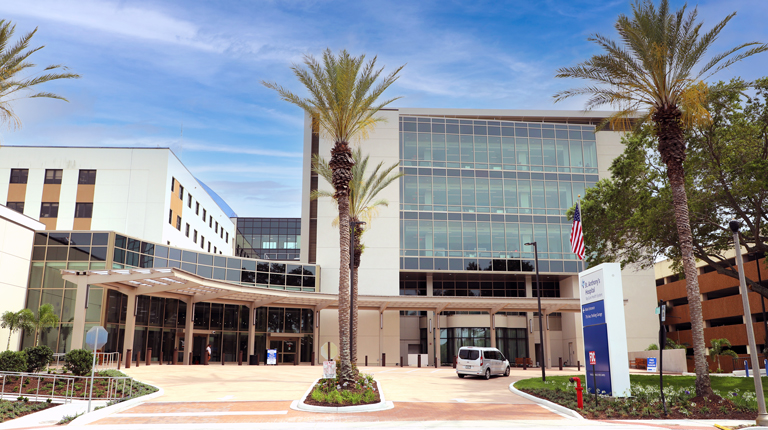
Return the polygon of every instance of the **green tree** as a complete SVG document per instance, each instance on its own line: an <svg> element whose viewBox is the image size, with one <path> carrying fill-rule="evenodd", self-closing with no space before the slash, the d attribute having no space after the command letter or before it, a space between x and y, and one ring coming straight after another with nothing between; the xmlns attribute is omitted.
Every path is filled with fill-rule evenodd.
<svg viewBox="0 0 768 430"><path fill-rule="evenodd" d="M719 339L712 339L710 342L709 356L717 362L717 367L718 373L722 372L720 361L720 356L724 355L729 356L734 358L738 358L736 352L730 349L731 345L730 341L724 337Z"/></svg>
<svg viewBox="0 0 768 430"><path fill-rule="evenodd" d="M33 87L54 80L80 78L77 74L66 72L67 67L60 65L50 65L44 68L42 73L30 73L30 69L37 66L29 61L30 56L45 46L30 47L30 42L38 28L24 35L13 45L12 40L16 26L9 21L0 20L0 123L7 123L11 129L21 128L21 120L14 112L12 103L22 98L51 98L67 101L64 97L48 92L34 92Z"/></svg>
<svg viewBox="0 0 768 430"><path fill-rule="evenodd" d="M349 197L350 205L350 220L354 222L365 222L367 227L378 214L378 208L388 206L388 200L377 197L379 193L404 174L399 172L391 173L399 167L399 163L394 163L388 167L382 162L375 166L370 174L366 174L370 156L363 156L361 148L356 148L353 152L354 168L353 166ZM352 315L353 325L351 356L352 364L357 362L358 298L358 270L365 247L361 240L365 230L362 226L357 225L352 233L354 238L354 280L352 288ZM332 171L327 161L316 154L313 158L313 171L323 178L330 184L332 180ZM333 197L333 191L315 190L310 195L311 200L323 197ZM338 226L338 217L333 224Z"/></svg>
<svg viewBox="0 0 768 430"><path fill-rule="evenodd" d="M38 346L43 330L54 327L59 323L59 318L54 312L54 307L50 304L47 303L40 306L36 316L31 320L34 330L36 331L35 340L35 346Z"/></svg>
<svg viewBox="0 0 768 430"><path fill-rule="evenodd" d="M9 329L10 330L6 351L10 349L10 341L13 333L22 330L30 331L34 329L32 322L34 319L34 314L28 309L23 309L17 312L8 311L4 312L0 318L0 327Z"/></svg>
<svg viewBox="0 0 768 430"><path fill-rule="evenodd" d="M383 121L377 114L381 109L396 99L378 101L385 90L398 79L398 74L404 66L399 67L379 81L383 68L376 69L376 57L365 63L365 54L354 58L344 49L336 57L329 48L323 54L322 63L309 55L304 58L304 67L292 65L292 72L311 95L305 99L274 83L262 82L266 87L276 90L283 100L301 107L313 120L313 129L334 142L329 165L332 170L332 183L339 213L340 236L339 305L339 334L341 358L341 373L343 382L351 382L354 376L351 364L349 322L350 315L349 310L349 253L350 249L349 210L349 189L354 163L349 143L354 139L365 139L376 124Z"/></svg>
<svg viewBox="0 0 768 430"><path fill-rule="evenodd" d="M618 109L610 122L616 127L626 126L632 118L637 118L637 123L652 122L658 143L658 150L669 180L681 258L686 276L686 285L691 317L696 379L696 392L698 396L713 396L706 363L701 304L696 265L693 249L683 163L686 156L685 128L691 124L706 123L710 117L704 106L707 86L702 80L738 61L755 54L768 50L768 45L753 42L741 44L715 56L708 60L704 58L722 30L735 14L731 14L708 31L702 33L702 24L697 22L697 9L686 13L686 5L675 12L670 11L668 0L661 0L657 9L652 0L638 0L632 4L632 16L620 15L615 25L621 40L621 44L599 34L589 38L605 51L576 66L559 69L556 76L560 78L579 78L597 84L560 92L554 96L558 101L575 96L588 95L587 109L608 105Z"/></svg>

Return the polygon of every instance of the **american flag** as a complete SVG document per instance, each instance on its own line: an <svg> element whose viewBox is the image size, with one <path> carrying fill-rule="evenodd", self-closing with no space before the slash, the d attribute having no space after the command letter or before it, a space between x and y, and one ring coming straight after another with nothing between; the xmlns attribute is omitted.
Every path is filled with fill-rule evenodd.
<svg viewBox="0 0 768 430"><path fill-rule="evenodd" d="M570 240L572 252L576 254L580 260L584 259L585 252L585 248L582 230L581 218L579 204L577 203L575 212L573 218L573 222Z"/></svg>

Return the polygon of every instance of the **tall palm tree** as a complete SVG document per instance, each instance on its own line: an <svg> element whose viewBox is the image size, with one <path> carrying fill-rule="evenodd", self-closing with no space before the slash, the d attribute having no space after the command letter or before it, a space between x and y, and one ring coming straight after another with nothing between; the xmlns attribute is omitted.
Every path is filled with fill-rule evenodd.
<svg viewBox="0 0 768 430"><path fill-rule="evenodd" d="M720 356L724 355L729 356L733 358L738 358L738 354L734 351L730 349L731 345L730 341L726 338L722 338L718 339L713 339L710 341L711 345L709 352L710 357L716 360L717 366L717 371L722 371L720 361Z"/></svg>
<svg viewBox="0 0 768 430"><path fill-rule="evenodd" d="M340 235L339 303L339 334L341 357L341 378L343 382L352 382L354 375L351 366L349 340L349 244L350 240L349 221L349 183L352 178L353 159L349 144L352 139L365 139L376 124L385 119L376 116L379 110L398 98L378 102L379 98L386 89L397 80L402 65L377 83L384 68L376 68L376 57L365 63L365 54L354 58L344 49L336 56L328 49L323 52L322 63L309 55L304 57L305 68L295 64L291 68L294 74L310 93L310 97L304 98L275 83L262 82L266 87L276 90L282 99L300 107L311 116L314 125L323 136L334 141L329 166L332 170L332 183L339 213Z"/></svg>
<svg viewBox="0 0 768 430"><path fill-rule="evenodd" d="M661 158L666 165L671 188L679 242L684 269L691 320L696 376L696 395L708 396L712 393L707 367L700 296L695 259L692 252L692 240L684 178L683 164L686 154L685 127L699 123L706 123L710 117L704 106L707 87L703 81L713 74L747 57L768 50L768 45L752 42L742 44L714 56L702 64L706 52L713 44L724 27L736 14L731 14L708 31L702 32L695 8L687 14L685 5L674 13L670 11L668 0L661 0L657 9L651 0L637 0L632 6L632 16L620 15L615 25L620 37L621 44L599 34L588 39L598 44L604 51L577 66L558 69L556 76L560 78L576 78L585 79L598 85L563 91L554 96L557 101L573 96L590 95L586 109L607 105L617 109L617 113L609 119L612 125L625 127L633 117L640 123L651 121L654 126Z"/></svg>
<svg viewBox="0 0 768 430"><path fill-rule="evenodd" d="M38 310L37 317L33 315L32 324L32 329L36 330L35 342L35 346L38 346L43 330L49 328L56 326L59 322L59 317L54 312L53 305L47 303L40 306Z"/></svg>
<svg viewBox="0 0 768 430"><path fill-rule="evenodd" d="M15 44L11 44L11 40L15 32L15 24L5 20L0 20L0 124L5 123L12 129L21 128L21 119L14 113L11 103L22 98L53 98L68 101L61 96L48 92L28 93L37 85L54 80L80 78L77 74L66 72L56 72L56 70L66 71L67 67L60 65L50 65L44 68L42 74L29 74L25 76L20 75L29 73L28 69L37 66L27 60L34 53L40 50L45 46L29 48L29 44L37 29L22 36Z"/></svg>
<svg viewBox="0 0 768 430"><path fill-rule="evenodd" d="M352 170L349 199L350 203L350 220L356 222L364 221L368 226L378 214L378 208L388 206L388 200L377 197L380 192L404 174L399 172L391 173L399 167L399 163L394 163L386 168L382 162L375 166L370 174L366 175L367 168L370 156L363 156L361 148L356 148L353 152L353 159L355 164ZM357 363L357 346L358 310L357 300L358 294L358 271L363 251L365 247L362 243L362 236L365 230L357 223L352 233L354 242L354 280L352 288L352 322L351 363ZM332 171L327 161L317 154L313 158L313 171L330 183L332 179ZM310 195L311 200L321 197L333 197L333 192L322 190L314 190ZM338 218L332 223L338 226Z"/></svg>
<svg viewBox="0 0 768 430"><path fill-rule="evenodd" d="M0 327L4 328L8 328L10 332L6 350L9 350L10 346L10 341L13 333L22 330L30 331L35 327L31 324L34 319L34 314L28 309L23 309L17 312L8 311L4 312L0 318Z"/></svg>

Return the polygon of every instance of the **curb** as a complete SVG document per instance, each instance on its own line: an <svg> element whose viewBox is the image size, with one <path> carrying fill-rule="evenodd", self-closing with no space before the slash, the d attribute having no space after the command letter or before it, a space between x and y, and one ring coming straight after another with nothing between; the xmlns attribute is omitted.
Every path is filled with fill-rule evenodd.
<svg viewBox="0 0 768 430"><path fill-rule="evenodd" d="M521 391L515 388L511 382L509 389L512 393L538 404L546 407L558 413L566 416L569 418L574 419L585 420L585 418L577 412L558 404L537 397Z"/></svg>
<svg viewBox="0 0 768 430"><path fill-rule="evenodd" d="M377 403L373 404L339 407L333 407L309 405L305 404L304 402L320 379L325 378L318 378L313 383L301 399L302 400L294 400L291 404L291 409L305 412L326 413L348 413L373 412L393 409L394 405L392 401L386 401L379 382L375 381L380 397L381 401Z"/></svg>
<svg viewBox="0 0 768 430"><path fill-rule="evenodd" d="M121 412L132 407L154 398L162 396L165 391L161 388L147 383L143 383L156 388L159 390L150 394L124 401L92 412L84 414L70 422L68 425L80 426L81 425L87 425L115 413Z"/></svg>

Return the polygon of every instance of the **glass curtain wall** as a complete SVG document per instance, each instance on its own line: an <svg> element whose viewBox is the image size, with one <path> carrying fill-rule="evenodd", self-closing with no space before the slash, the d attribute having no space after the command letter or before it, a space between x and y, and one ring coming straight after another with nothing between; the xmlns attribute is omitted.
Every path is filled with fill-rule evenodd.
<svg viewBox="0 0 768 430"><path fill-rule="evenodd" d="M441 365L451 366L458 353L460 347L464 346L491 347L490 339L491 331L489 328L446 328L440 330ZM527 333L525 328L496 328L496 346L505 356L510 362L514 363L515 358L519 358L528 357L527 340Z"/></svg>

